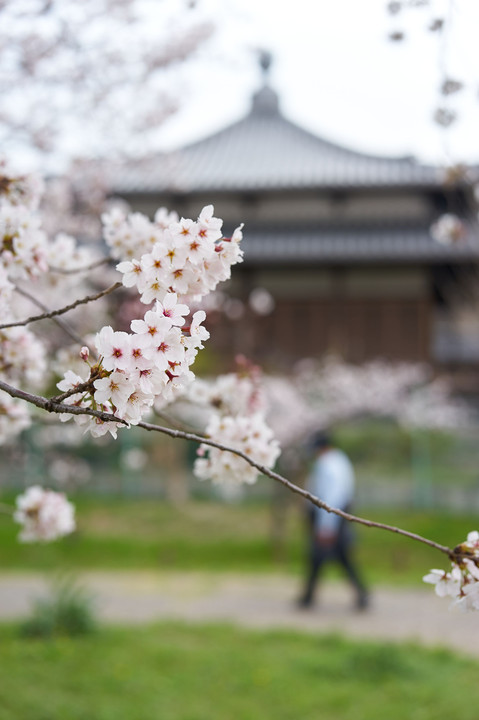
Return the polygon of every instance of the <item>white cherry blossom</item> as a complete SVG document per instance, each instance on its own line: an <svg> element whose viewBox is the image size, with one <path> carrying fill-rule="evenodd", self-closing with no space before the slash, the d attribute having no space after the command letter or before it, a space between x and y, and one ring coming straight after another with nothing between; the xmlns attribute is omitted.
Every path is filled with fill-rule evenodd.
<svg viewBox="0 0 479 720"><path fill-rule="evenodd" d="M185 316L189 314L190 310L188 306L177 302L178 298L176 293L168 293L162 302L157 302L156 307L156 311L161 314L170 321L171 325L183 326L185 322Z"/></svg>
<svg viewBox="0 0 479 720"><path fill-rule="evenodd" d="M463 221L459 219L456 215L449 213L444 214L431 226L430 231L434 240L443 245L453 245L461 242L466 237L466 228Z"/></svg>
<svg viewBox="0 0 479 720"><path fill-rule="evenodd" d="M143 319L135 319L131 321L130 327L133 332L140 335L147 334L151 337L152 341L158 338L162 338L171 327L171 320L163 314L161 305L159 309L157 304L154 310L150 310L146 312Z"/></svg>
<svg viewBox="0 0 479 720"><path fill-rule="evenodd" d="M432 569L428 574L423 577L423 581L435 585L435 593L440 597L450 596L455 597L459 595L462 583L462 573L458 566L453 566L450 572L448 572L438 569Z"/></svg>
<svg viewBox="0 0 479 720"><path fill-rule="evenodd" d="M178 221L178 214L174 211L169 211L164 207L160 207L155 213L154 220L155 224L159 226L161 229L165 229Z"/></svg>
<svg viewBox="0 0 479 720"><path fill-rule="evenodd" d="M211 240L215 241L221 238L222 235L221 230L223 222L222 220L213 216L214 210L213 205L208 205L203 208L198 218L199 234L200 237L205 237Z"/></svg>
<svg viewBox="0 0 479 720"><path fill-rule="evenodd" d="M101 405L109 401L119 410L126 406L129 397L135 388L135 384L124 372L118 371L114 371L107 377L96 379L93 384L95 388L94 398L96 402Z"/></svg>
<svg viewBox="0 0 479 720"><path fill-rule="evenodd" d="M69 534L75 530L74 507L63 494L44 489L39 486L31 486L22 494L18 496L16 501L17 509L14 514L14 520L22 526L19 538L22 542L51 541Z"/></svg>
<svg viewBox="0 0 479 720"><path fill-rule="evenodd" d="M140 261L134 259L130 261L124 261L117 264L116 269L123 274L123 285L126 287L140 286L145 280L145 272Z"/></svg>
<svg viewBox="0 0 479 720"><path fill-rule="evenodd" d="M95 343L97 349L103 360L103 365L106 370L126 370L130 368L131 364L131 355L130 351L131 347L130 334L120 331L113 331L110 325L101 329L96 338Z"/></svg>
<svg viewBox="0 0 479 720"><path fill-rule="evenodd" d="M441 597L451 597L454 605L458 606L464 611L479 611L479 534L476 530L468 534L466 541L454 548L455 558L452 562L450 571L435 569L423 577L424 582L434 584L436 594Z"/></svg>

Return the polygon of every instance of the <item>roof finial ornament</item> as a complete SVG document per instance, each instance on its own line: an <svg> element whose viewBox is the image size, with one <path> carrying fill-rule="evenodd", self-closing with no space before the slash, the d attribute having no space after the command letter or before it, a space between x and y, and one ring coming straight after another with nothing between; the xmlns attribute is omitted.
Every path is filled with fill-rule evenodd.
<svg viewBox="0 0 479 720"><path fill-rule="evenodd" d="M261 49L259 52L259 61L265 83L269 77L269 72L272 62L272 54L269 50Z"/></svg>
<svg viewBox="0 0 479 720"><path fill-rule="evenodd" d="M253 98L252 112L271 115L278 112L278 98L276 93L272 89L269 84L269 75L272 62L272 53L264 49L258 49L259 63L262 71L263 85L255 94Z"/></svg>

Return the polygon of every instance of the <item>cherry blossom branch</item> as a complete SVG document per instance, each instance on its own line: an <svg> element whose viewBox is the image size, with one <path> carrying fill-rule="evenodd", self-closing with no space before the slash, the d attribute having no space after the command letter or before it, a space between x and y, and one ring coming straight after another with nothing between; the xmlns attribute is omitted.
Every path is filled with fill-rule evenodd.
<svg viewBox="0 0 479 720"><path fill-rule="evenodd" d="M399 534L428 545L452 557L456 556L455 551L450 548L411 532L386 524L362 518L330 506L319 498L293 483L283 476L258 463L243 452L232 447L224 445L213 440L196 434L143 422L137 425L149 431L161 432L175 438L180 438L204 444L235 455L241 458L264 475L282 484L292 492L299 495L319 508L339 516L350 522L355 522L370 527L374 527Z"/></svg>
<svg viewBox="0 0 479 720"><path fill-rule="evenodd" d="M25 326L33 322L44 319L51 319L70 311L74 309L80 305L89 303L108 295L122 286L122 282L117 282L108 288L94 295L87 296L81 299L77 300L73 303L60 309L49 312L46 312L41 315L33 316L24 321L8 323L0 325L0 330L12 327ZM19 291L23 293L25 291Z"/></svg>
<svg viewBox="0 0 479 720"><path fill-rule="evenodd" d="M351 522L395 533L432 547L445 554L452 560L457 560L465 556L460 550L453 549L417 534L387 524L369 520L330 506L319 498L296 485L283 476L256 462L243 452L234 448L219 443L212 439L193 433L144 422L139 422L138 426L148 431L159 432L173 438L186 440L206 445L236 455L244 460L262 474L280 483L294 493L307 500L317 507ZM0 388L12 397L24 400L48 412L52 412L61 414L66 413L74 415L88 415L99 419L104 422L113 422L129 426L128 422L112 414L78 406L63 404L55 398L48 399L41 396L34 395L13 387L0 380Z"/></svg>

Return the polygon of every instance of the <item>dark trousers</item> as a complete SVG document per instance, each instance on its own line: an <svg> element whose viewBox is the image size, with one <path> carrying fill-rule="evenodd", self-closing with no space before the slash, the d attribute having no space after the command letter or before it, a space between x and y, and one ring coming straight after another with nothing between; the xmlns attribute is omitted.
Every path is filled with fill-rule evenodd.
<svg viewBox="0 0 479 720"><path fill-rule="evenodd" d="M343 520L340 527L336 541L333 545L325 547L319 544L313 524L311 523L311 535L307 581L303 598L304 605L312 602L315 589L324 565L328 562L335 562L341 565L357 594L358 603L362 604L367 596L367 591L353 560L353 541L349 529Z"/></svg>

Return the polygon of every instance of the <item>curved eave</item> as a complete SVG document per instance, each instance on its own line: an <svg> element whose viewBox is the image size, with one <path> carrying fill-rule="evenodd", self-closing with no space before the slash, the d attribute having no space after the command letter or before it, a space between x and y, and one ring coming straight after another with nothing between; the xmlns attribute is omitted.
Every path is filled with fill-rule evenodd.
<svg viewBox="0 0 479 720"><path fill-rule="evenodd" d="M131 183L119 181L113 185L111 192L121 195L133 196L148 195L192 195L210 193L218 194L225 193L231 194L236 193L269 192L319 191L338 190L350 191L373 190L378 191L385 190L403 189L434 190L443 186L440 180L436 178L427 178L421 179L404 177L404 178L385 179L380 181L376 178L359 178L355 180L350 177L346 178L330 178L320 181L291 184L287 183L282 184L277 181L265 182L258 182L214 183L214 182L188 186L176 184L157 184L145 182Z"/></svg>
<svg viewBox="0 0 479 720"><path fill-rule="evenodd" d="M112 190L122 194L184 194L232 191L247 192L342 188L347 189L415 186L420 187L436 187L441 184L441 178L436 168L422 165L410 158L373 156L345 148L316 136L292 123L276 111L261 112L254 109L247 117L211 136L171 153L161 155L140 165L130 165L116 170L112 184Z"/></svg>
<svg viewBox="0 0 479 720"><path fill-rule="evenodd" d="M312 263L354 264L369 263L398 263L453 264L479 261L479 237L476 229L471 228L466 237L460 244L451 246L441 245L432 238L427 228L419 227L376 227L336 228L330 227L303 229L286 229L282 228L254 229L244 228L244 237L242 244L245 265L302 265Z"/></svg>

